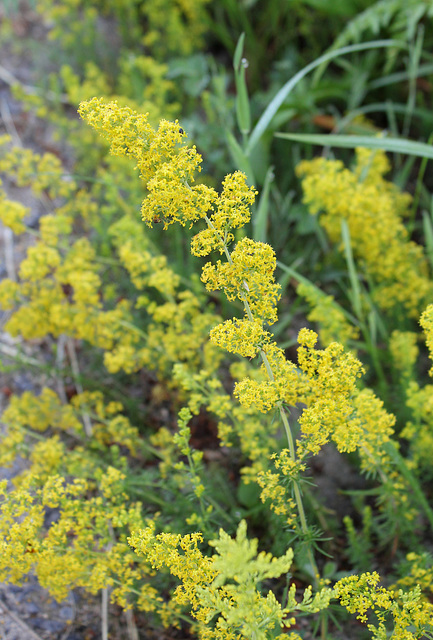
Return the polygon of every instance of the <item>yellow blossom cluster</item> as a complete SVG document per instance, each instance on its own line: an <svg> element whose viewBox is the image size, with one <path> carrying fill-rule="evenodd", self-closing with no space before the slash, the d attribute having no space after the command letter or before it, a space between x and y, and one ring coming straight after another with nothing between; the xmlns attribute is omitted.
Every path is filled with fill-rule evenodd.
<svg viewBox="0 0 433 640"><path fill-rule="evenodd" d="M59 198L65 198L70 199L77 188L75 181L67 177L61 163L60 159L52 153L38 154L27 148L17 147L10 147L11 138L5 135L0 137L0 171L13 177L18 187L32 186L34 193L39 196L45 193L52 199Z"/></svg>
<svg viewBox="0 0 433 640"><path fill-rule="evenodd" d="M14 479L15 484L23 482L23 478L30 474L39 477L41 481L45 481L53 474L61 473L74 475L77 469L81 467L79 474L91 479L101 462L98 458L97 452L109 451L111 446L123 447L130 455L137 455L142 446L138 430L122 413L124 407L118 402L104 403L102 392L84 392L73 397L69 404L64 404L56 393L48 388L43 388L39 396L26 391L20 396L12 396L9 404L3 413L2 420L8 431L0 443L0 465L9 466L18 455L26 455L32 466ZM88 416L91 426L91 434L94 452L84 449L82 444L86 439L83 424L83 412ZM75 442L76 446L66 446L61 434L65 434Z"/></svg>
<svg viewBox="0 0 433 640"><path fill-rule="evenodd" d="M234 239L233 229L239 228L248 223L251 217L250 207L253 203L257 194L253 188L248 188L243 172L238 171L225 177L222 184L222 190L215 205L211 216L207 219L208 227L201 231L193 237L191 244L191 251L194 256L206 256L216 249L223 253L225 249Z"/></svg>
<svg viewBox="0 0 433 640"><path fill-rule="evenodd" d="M188 56L202 45L207 22L206 7L210 0L192 0L180 3L173 0L166 2L162 0L146 0L141 10L149 22L149 29L144 37L144 44L152 49L156 58L162 55L167 55L167 51L176 55Z"/></svg>
<svg viewBox="0 0 433 640"><path fill-rule="evenodd" d="M204 265L201 278L209 291L218 290L223 290L229 300L239 299L248 303L251 313L255 317L272 324L277 320L276 305L280 297L279 286L274 281L274 272L276 264L275 252L268 244L254 241L248 238L242 238L230 255L230 260L224 264L219 259L215 265L209 262Z"/></svg>
<svg viewBox="0 0 433 640"><path fill-rule="evenodd" d="M186 134L177 122L161 121L156 132L148 121L147 114L140 114L128 107L120 107L117 102L106 103L103 99L94 98L89 101L80 103L79 113L93 128L109 140L112 154L134 158L141 177L147 185L148 193L142 204L142 218L150 227L156 222L163 222L165 228L174 222L179 222L183 225L189 224L205 216L217 196L214 190L201 184L193 185L196 171L200 171L201 157L194 147L188 147L182 142Z"/></svg>
<svg viewBox="0 0 433 640"><path fill-rule="evenodd" d="M429 384L422 386L412 376L408 377L408 381L406 385L406 404L412 413L411 419L406 424L400 435L409 441L411 454L414 465L425 474L431 475L431 461L433 453L433 385ZM421 316L420 323L424 331L427 348L431 359L433 359L433 305L429 305ZM412 361L416 356L418 351L414 346ZM433 366L429 372L430 377L433 373ZM413 365L411 360L410 374Z"/></svg>
<svg viewBox="0 0 433 640"><path fill-rule="evenodd" d="M413 380L408 383L406 395L406 404L412 411L412 418L406 424L400 435L409 441L412 459L417 468L422 469L424 473L431 474L431 461L433 453L433 385L426 385L421 388L418 383Z"/></svg>
<svg viewBox="0 0 433 640"><path fill-rule="evenodd" d="M209 584L216 576L217 572L213 568L211 559L203 555L197 545L204 540L200 533L194 533L183 536L179 534L163 533L155 535L155 525L152 521L146 529L139 530L128 539L129 544L136 550L137 555L144 557L147 563L153 568L160 569L167 566L171 574L180 579L182 583L176 590L174 596L177 602L184 605L190 604L193 613L197 619L206 622L211 610L200 610L200 600L197 592L199 587Z"/></svg>
<svg viewBox="0 0 433 640"><path fill-rule="evenodd" d="M3 224L11 229L17 235L26 231L26 226L24 221L30 210L20 203L10 200L5 196L5 192L0 188L0 219ZM0 187L2 183L0 179Z"/></svg>
<svg viewBox="0 0 433 640"><path fill-rule="evenodd" d="M290 483L286 482L284 476L289 475L285 473L277 471L276 473L270 469L266 471L258 471L256 481L261 489L260 498L263 503L268 502L271 510L278 516L283 516L285 525L292 527L296 521L297 517L296 508L296 504L290 494L291 490ZM295 462L294 466L299 467ZM305 469L305 465L301 468Z"/></svg>
<svg viewBox="0 0 433 640"><path fill-rule="evenodd" d="M430 357L433 361L433 304L430 304L422 314L420 319L420 323L425 333L426 339L426 343L430 353ZM430 371L430 375L433 376L433 366Z"/></svg>
<svg viewBox="0 0 433 640"><path fill-rule="evenodd" d="M365 277L372 285L372 296L380 308L388 312L401 313L402 308L410 317L417 317L425 303L432 297L433 289L429 275L429 268L421 246L410 240L403 222L411 197L400 192L396 186L385 180L383 176L390 168L384 152L380 151L373 152L362 148L356 150L356 163L353 170L346 169L341 161L318 158L300 163L297 168L297 175L302 178L305 201L313 214L321 213L320 221L332 241L341 247L341 222L347 221L353 251Z"/></svg>
<svg viewBox="0 0 433 640"><path fill-rule="evenodd" d="M431 555L427 553L418 554L411 551L406 557L406 561L403 565L404 575L397 581L396 588L400 587L414 589L418 584L424 596L428 600L433 592L433 564Z"/></svg>
<svg viewBox="0 0 433 640"><path fill-rule="evenodd" d="M230 352L237 353L244 357L254 358L267 336L266 332L264 331L262 322L258 319L251 320L234 318L233 320L227 320L213 328L210 333L210 338L213 343L225 349Z"/></svg>
<svg viewBox="0 0 433 640"><path fill-rule="evenodd" d="M41 0L36 8L50 24L49 39L60 40L62 46L75 52L84 50L94 54L95 42L104 47L112 46L112 42L102 39L100 24L101 17L108 17L112 22L116 23L128 50L140 48L144 45L150 51L155 59L160 59L170 54L181 56L189 56L202 45L207 23L206 6L210 0L192 0L180 3L173 0L144 0L138 4L135 0L118 0L96 4L87 0L66 0L60 5L52 0ZM142 22L144 18L147 28L143 34Z"/></svg>
<svg viewBox="0 0 433 640"><path fill-rule="evenodd" d="M197 629L200 640L245 640L255 637L260 640L274 637L278 627L291 627L295 622L292 613L297 610L304 611L319 611L327 608L332 596L332 589L324 589L313 597L310 588L306 590L300 603L295 598L295 584L291 587L287 605L283 608L271 590L265 595L260 594L259 586L262 581L277 578L289 571L293 558L293 552L290 548L283 556L276 558L265 552L257 553L258 539L247 539L245 521L241 521L234 539L220 528L219 538L208 542L218 552L211 558L205 556L197 546L202 540L201 534L195 533L183 536L169 533L155 534L155 526L152 522L146 529L136 532L129 538L129 542L139 556L143 556L154 568L167 570L182 582L175 590L175 598L178 602L189 606L192 614L198 621ZM284 634L275 636L282 640Z"/></svg>
<svg viewBox="0 0 433 640"><path fill-rule="evenodd" d="M334 595L339 599L341 604L351 613L357 613L357 618L362 622L367 623L370 612L376 616L378 622L377 626L371 623L366 625L374 638L378 640L388 635L385 623L389 620L393 626L391 636L397 640L415 640L424 636L424 632L431 633L433 626L433 605L422 600L420 586L415 587L412 591L405 593L401 590L394 592L379 585L380 577L377 572L350 576L339 580L334 588Z"/></svg>
<svg viewBox="0 0 433 640"><path fill-rule="evenodd" d="M389 343L389 347L394 367L401 372L402 378L406 381L412 377L413 370L419 353L417 342L418 337L416 333L409 331L404 331L394 330L391 335Z"/></svg>
<svg viewBox="0 0 433 640"><path fill-rule="evenodd" d="M100 477L99 488L96 492L88 482L77 478L69 483L64 477L53 474L41 485L40 478L30 474L20 488L11 493L6 490L6 484L2 482L0 509L0 529L1 533L0 578L18 583L33 568L40 582L55 597L60 600L65 598L70 588L81 586L94 593L112 585L111 600L124 608L129 608L131 591L151 572L149 565L136 557L126 542L125 530L146 526L141 514L141 504L126 503L127 497L122 489L124 474L110 466ZM140 593L143 610L154 611L158 609L162 600L155 588L145 584ZM44 527L45 507L57 509L59 514L46 531Z"/></svg>

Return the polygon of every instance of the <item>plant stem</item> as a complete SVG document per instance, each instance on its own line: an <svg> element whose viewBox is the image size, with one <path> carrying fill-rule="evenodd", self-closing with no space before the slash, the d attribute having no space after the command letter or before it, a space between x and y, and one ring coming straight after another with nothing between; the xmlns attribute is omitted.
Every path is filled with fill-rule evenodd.
<svg viewBox="0 0 433 640"><path fill-rule="evenodd" d="M295 444L286 412L280 400L277 405L286 434L288 442L289 451L292 462L296 463L296 451ZM308 536L309 532L299 484L297 480L293 480L294 494L300 520L301 528L306 540L308 541ZM312 549L311 544L307 541L307 552L313 575L315 586L317 586L319 574ZM223 244L223 248L229 264L234 265L226 243L226 237L222 238L214 226L209 218L205 215L205 219L210 229L219 235ZM261 348L260 353L261 358L270 380L274 381L274 375L265 351ZM250 306L245 294L242 292L240 296L244 305L246 315L250 321L254 321ZM243 285L246 291L249 291L248 284L244 280Z"/></svg>
<svg viewBox="0 0 433 640"><path fill-rule="evenodd" d="M418 502L429 522L430 526L433 532L433 511L422 490L417 479L411 471L406 462L406 461L399 452L396 446L391 441L384 446L385 450L400 471L403 477L407 480L411 487Z"/></svg>

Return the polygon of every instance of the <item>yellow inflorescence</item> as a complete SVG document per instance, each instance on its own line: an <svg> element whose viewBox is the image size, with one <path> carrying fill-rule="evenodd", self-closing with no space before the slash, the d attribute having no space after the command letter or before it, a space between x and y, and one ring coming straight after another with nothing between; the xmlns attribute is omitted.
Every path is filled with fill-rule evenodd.
<svg viewBox="0 0 433 640"><path fill-rule="evenodd" d="M356 153L356 164L353 171L345 168L341 162L322 158L301 162L297 168L297 173L302 179L305 201L313 214L321 213L320 220L332 241L341 246L341 224L343 220L347 221L352 246L355 256L366 276L374 283L373 296L380 309L398 312L402 308L412 317L417 317L425 303L432 297L433 287L429 278L429 269L421 247L410 240L402 219L406 214L411 196L402 193L391 183L386 181L383 176L389 166L385 155L382 151L372 152L366 149L358 149Z"/></svg>

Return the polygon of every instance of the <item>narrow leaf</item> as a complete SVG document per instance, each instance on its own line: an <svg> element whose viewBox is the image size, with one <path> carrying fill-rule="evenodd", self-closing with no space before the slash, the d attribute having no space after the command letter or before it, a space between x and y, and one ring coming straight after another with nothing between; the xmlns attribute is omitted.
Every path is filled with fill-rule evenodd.
<svg viewBox="0 0 433 640"><path fill-rule="evenodd" d="M266 130L278 110L297 83L312 70L318 67L322 63L337 57L354 52L371 49L387 47L407 48L405 44L396 40L378 40L365 43L350 45L324 54L308 65L301 70L282 87L271 101L260 118L251 134L248 144L245 151L248 155Z"/></svg>
<svg viewBox="0 0 433 640"><path fill-rule="evenodd" d="M262 242L267 242L268 212L269 214L269 201L270 187L274 177L273 167L270 166L266 174L256 213L253 219L253 239Z"/></svg>
<svg viewBox="0 0 433 640"><path fill-rule="evenodd" d="M402 138L346 135L324 134L306 134L284 133L276 133L275 136L281 138L294 141L323 146L346 148L350 148L363 147L373 149L380 149L389 152L393 152L427 158L433 159L433 146L425 143L410 140Z"/></svg>

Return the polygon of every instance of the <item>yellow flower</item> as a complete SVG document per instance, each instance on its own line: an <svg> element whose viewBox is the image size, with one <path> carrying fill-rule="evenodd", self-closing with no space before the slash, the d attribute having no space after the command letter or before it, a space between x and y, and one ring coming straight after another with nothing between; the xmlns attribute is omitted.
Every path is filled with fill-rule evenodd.
<svg viewBox="0 0 433 640"><path fill-rule="evenodd" d="M347 220L353 252L360 268L373 284L372 296L381 309L399 314L402 308L412 317L418 316L420 309L433 295L433 286L430 281L428 264L421 247L408 239L408 234L402 218L407 214L410 196L399 191L397 187L383 178L383 173L388 170L389 164L384 153L358 149L356 153L356 164L354 170L345 169L340 161L318 158L300 163L297 168L297 173L303 180L304 199L313 214L321 212L320 220L331 240L341 248L341 221Z"/></svg>

